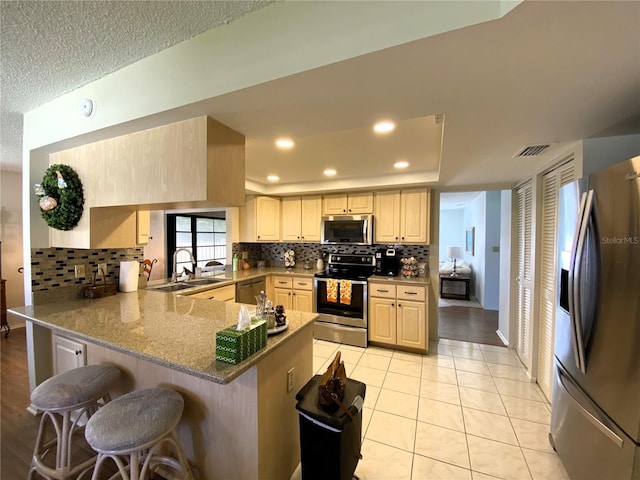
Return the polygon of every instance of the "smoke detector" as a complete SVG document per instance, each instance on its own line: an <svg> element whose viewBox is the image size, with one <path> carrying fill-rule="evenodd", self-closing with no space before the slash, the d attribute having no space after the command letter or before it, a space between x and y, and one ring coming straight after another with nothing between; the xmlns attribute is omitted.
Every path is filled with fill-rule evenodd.
<svg viewBox="0 0 640 480"><path fill-rule="evenodd" d="M85 117L90 118L95 115L96 108L95 101L91 99L85 98L80 101L79 109L81 114Z"/></svg>

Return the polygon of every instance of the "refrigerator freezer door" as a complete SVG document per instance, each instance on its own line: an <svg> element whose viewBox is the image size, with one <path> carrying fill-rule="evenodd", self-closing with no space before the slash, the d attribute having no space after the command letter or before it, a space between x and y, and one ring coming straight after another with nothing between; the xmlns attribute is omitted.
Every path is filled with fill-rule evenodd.
<svg viewBox="0 0 640 480"><path fill-rule="evenodd" d="M640 455L640 448L597 407L586 396L556 363L556 374L554 378L554 403L551 432L552 442L561 459L570 478L584 480L614 479L619 480L637 480L639 472L634 470L634 465Z"/></svg>
<svg viewBox="0 0 640 480"><path fill-rule="evenodd" d="M640 443L640 297L637 290L640 283L640 177L640 156L630 161L619 164L588 177L588 185L584 180L562 187L560 194L559 233L560 295L556 318L556 357L568 374L595 404L637 443ZM580 223L577 213L566 213L563 209L579 211L575 201L591 189L593 193L592 220L585 251L580 255L584 261L577 276L571 270L571 261L566 272L567 263L563 245L573 242L576 229L562 224L564 220ZM576 334L581 335L583 362L576 365ZM567 312L573 308L580 308L583 316L573 317ZM578 298L568 298L566 291L571 292L573 287L579 289ZM583 321L578 330L574 325L581 317ZM573 251L570 256L577 258ZM563 237L570 237L570 242Z"/></svg>

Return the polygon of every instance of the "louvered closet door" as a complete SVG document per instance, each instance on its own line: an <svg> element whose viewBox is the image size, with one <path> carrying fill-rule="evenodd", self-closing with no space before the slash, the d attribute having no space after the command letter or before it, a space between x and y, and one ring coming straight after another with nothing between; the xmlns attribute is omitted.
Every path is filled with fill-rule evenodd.
<svg viewBox="0 0 640 480"><path fill-rule="evenodd" d="M551 390L553 369L555 318L555 313L557 294L557 270L556 266L557 246L557 231L558 193L560 187L574 180L575 174L574 161L572 159L544 175L542 181L542 219L540 279L541 279L540 310L537 382L548 400L551 401Z"/></svg>
<svg viewBox="0 0 640 480"><path fill-rule="evenodd" d="M533 251L532 235L533 223L533 189L531 181L517 189L517 247L518 267L517 271L518 293L518 326L517 351L522 362L530 370L532 362L532 309L533 287L533 271L532 267Z"/></svg>

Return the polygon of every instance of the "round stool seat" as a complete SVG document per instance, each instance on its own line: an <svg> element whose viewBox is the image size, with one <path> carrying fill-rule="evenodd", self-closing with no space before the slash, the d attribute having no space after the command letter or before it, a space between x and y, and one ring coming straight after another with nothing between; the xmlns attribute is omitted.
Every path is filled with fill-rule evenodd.
<svg viewBox="0 0 640 480"><path fill-rule="evenodd" d="M99 398L105 395L119 377L120 371L116 367L104 365L90 365L73 369L62 373L48 379L34 389L31 395L31 403L40 410L51 411L65 410L76 405L80 405Z"/></svg>
<svg viewBox="0 0 640 480"><path fill-rule="evenodd" d="M178 424L182 415L184 404L182 396L176 391L163 388L154 388L128 393L111 401L95 413L88 421L85 432L85 436L90 446L96 451L106 453L125 452L136 449L145 448L171 432Z"/></svg>

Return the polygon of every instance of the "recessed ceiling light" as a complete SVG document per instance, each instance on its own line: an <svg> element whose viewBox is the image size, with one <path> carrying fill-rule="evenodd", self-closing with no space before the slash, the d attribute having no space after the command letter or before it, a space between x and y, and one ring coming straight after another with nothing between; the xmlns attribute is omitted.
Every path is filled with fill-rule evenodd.
<svg viewBox="0 0 640 480"><path fill-rule="evenodd" d="M394 167L397 169L404 169L408 167L409 166L409 162L405 161L398 161L394 163Z"/></svg>
<svg viewBox="0 0 640 480"><path fill-rule="evenodd" d="M374 126L374 131L377 133L387 133L393 131L395 128L395 123L394 123L390 121L383 121L376 123Z"/></svg>
<svg viewBox="0 0 640 480"><path fill-rule="evenodd" d="M288 149L293 148L294 144L293 140L289 138L280 138L275 141L276 146L279 148L284 149Z"/></svg>
<svg viewBox="0 0 640 480"><path fill-rule="evenodd" d="M280 180L279 176L275 175L268 175L267 178L268 181L272 182L276 182Z"/></svg>
<svg viewBox="0 0 640 480"><path fill-rule="evenodd" d="M325 169L323 173L324 173L325 176L334 176L338 173L337 172L335 169L327 168L329 169Z"/></svg>

